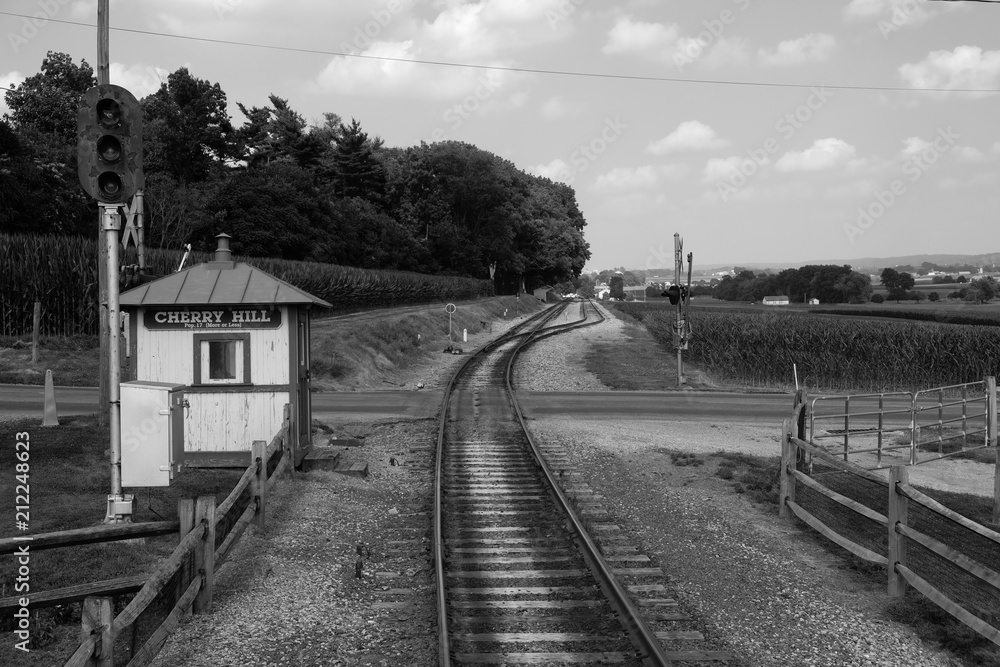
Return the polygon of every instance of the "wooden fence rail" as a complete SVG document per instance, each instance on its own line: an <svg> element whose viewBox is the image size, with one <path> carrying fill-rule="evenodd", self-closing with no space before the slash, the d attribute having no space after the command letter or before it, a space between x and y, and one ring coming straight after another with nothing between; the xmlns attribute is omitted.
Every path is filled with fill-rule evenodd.
<svg viewBox="0 0 1000 667"><path fill-rule="evenodd" d="M911 504L919 506L1000 546L1000 533L955 512L908 485L908 466L892 466L888 481L850 462L834 456L804 440L801 417L806 403L797 401L792 418L783 422L779 517L793 515L844 549L864 560L886 566L888 578L888 595L895 597L902 596L909 585L952 616L996 644L1000 646L1000 629L981 619L945 594L912 568L916 567L909 556L907 547L909 542L918 544L959 570L1000 591L1000 573L965 555L956 548L915 529L909 522ZM838 533L796 501L796 488L799 484L823 496L845 510L866 518L886 529L885 556L855 542L848 537ZM888 497L887 516L839 493L798 469L803 454L813 458L834 469L884 486ZM793 424L799 425L793 433Z"/></svg>
<svg viewBox="0 0 1000 667"><path fill-rule="evenodd" d="M226 498L216 507L215 496L202 496L196 500L182 499L178 505L179 522L164 522L180 533L182 539L175 549L138 588L138 593L116 617L112 615L110 594L117 594L121 588L97 590L104 582L86 585L93 592L85 598L82 619L81 643L64 667L112 666L115 639L132 627L149 606L165 592L168 585L179 575L179 594L166 617L127 663L127 667L142 667L150 663L190 609L195 613L210 613L212 608L214 574L249 525L256 520L258 529L262 531L266 497L281 475L292 465L291 445L294 438L289 408L286 404L284 425L270 443L255 441L252 448L251 463ZM230 524L226 520L227 514L234 509L247 488L251 489L250 500L237 519ZM271 475L267 474L268 465L276 455L279 459ZM138 581L131 579L129 584L134 587ZM66 589L49 592L51 596ZM130 539L133 535L112 539ZM192 553L194 565L190 566Z"/></svg>
<svg viewBox="0 0 1000 667"><path fill-rule="evenodd" d="M0 555L7 555L15 553L16 549L29 544L32 552L48 549L159 536L178 532L179 521L160 521L128 524L103 525L28 536L32 539L28 542L22 538L8 538L0 539Z"/></svg>

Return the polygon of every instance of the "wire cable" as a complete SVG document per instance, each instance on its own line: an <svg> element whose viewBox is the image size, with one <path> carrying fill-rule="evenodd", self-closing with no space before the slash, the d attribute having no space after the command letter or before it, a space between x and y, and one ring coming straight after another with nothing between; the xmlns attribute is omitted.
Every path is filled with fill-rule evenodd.
<svg viewBox="0 0 1000 667"><path fill-rule="evenodd" d="M808 84L755 81L697 79L623 74L477 64L421 59L412 59L303 48L172 34L129 28L111 27L110 30L142 35L178 39L230 46L237 46L309 54L445 67L546 75L650 82L785 88L822 88L836 90L899 92L976 93L1000 93L1000 88L921 88L901 86L875 86L832 84ZM90 28L97 28L94 24L50 18L46 21ZM27 15L4 11L0 11L0 15L33 18Z"/></svg>

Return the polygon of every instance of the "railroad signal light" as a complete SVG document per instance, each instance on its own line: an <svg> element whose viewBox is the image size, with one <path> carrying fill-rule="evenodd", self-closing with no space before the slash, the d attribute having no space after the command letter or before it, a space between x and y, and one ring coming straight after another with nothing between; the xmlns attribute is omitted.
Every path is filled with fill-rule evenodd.
<svg viewBox="0 0 1000 667"><path fill-rule="evenodd" d="M123 203L143 186L142 157L142 113L138 101L127 89L111 84L103 84L90 88L82 97L78 108L77 123L77 154L78 178L84 190L98 201L108 203Z"/></svg>
<svg viewBox="0 0 1000 667"><path fill-rule="evenodd" d="M680 286L676 285L672 285L660 295L662 296L667 296L671 305L677 305L682 296L682 291Z"/></svg>

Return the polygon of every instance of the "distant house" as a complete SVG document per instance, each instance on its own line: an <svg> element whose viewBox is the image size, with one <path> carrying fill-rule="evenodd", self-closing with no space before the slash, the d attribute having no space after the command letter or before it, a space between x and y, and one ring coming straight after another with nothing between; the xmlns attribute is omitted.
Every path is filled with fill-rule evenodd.
<svg viewBox="0 0 1000 667"><path fill-rule="evenodd" d="M623 286L623 292L627 297L630 296L635 300L639 300L640 298L645 301L646 285L639 285L637 286Z"/></svg>
<svg viewBox="0 0 1000 667"><path fill-rule="evenodd" d="M819 305L820 302L819 299L814 297L815 298L810 298L808 301L809 305Z"/></svg>
<svg viewBox="0 0 1000 667"><path fill-rule="evenodd" d="M763 300L763 305L775 305L773 306L782 305L789 306L789 298L786 296L765 296Z"/></svg>
<svg viewBox="0 0 1000 667"><path fill-rule="evenodd" d="M553 301L556 299L549 299L548 296L551 293L555 296L552 291L552 287L546 285L533 290L533 295L538 299L544 302L549 301Z"/></svg>

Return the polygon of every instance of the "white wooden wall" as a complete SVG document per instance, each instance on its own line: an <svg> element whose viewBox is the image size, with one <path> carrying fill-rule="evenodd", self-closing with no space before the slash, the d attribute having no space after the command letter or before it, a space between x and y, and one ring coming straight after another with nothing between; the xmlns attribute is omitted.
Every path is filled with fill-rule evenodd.
<svg viewBox="0 0 1000 667"><path fill-rule="evenodd" d="M282 426L283 406L290 401L289 392L199 393L185 394L190 404L184 421L184 437L185 451L191 452L210 451L249 451L254 440L270 441Z"/></svg>
<svg viewBox="0 0 1000 667"><path fill-rule="evenodd" d="M143 313L138 317L136 354L137 360L137 380L154 381L189 385L194 382L194 353L193 342L195 333L209 333L213 330L146 330L142 319ZM282 307L282 325L276 329L227 330L231 332L246 332L250 334L251 359L251 384L276 384L287 385L289 381L289 313L287 307Z"/></svg>
<svg viewBox="0 0 1000 667"><path fill-rule="evenodd" d="M184 419L184 437L185 451L249 451L254 440L271 440L281 427L284 405L290 401L290 393L286 391L269 391L231 392L184 392L190 404ZM212 330L145 330L141 312L137 319L136 379L141 380L189 385L194 382L194 333L210 333ZM257 385L289 385L289 312L286 306L282 310L282 326L276 329L248 329L239 331L250 334L251 383Z"/></svg>

